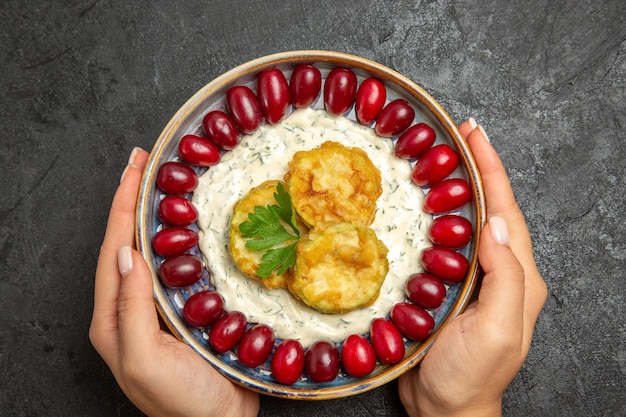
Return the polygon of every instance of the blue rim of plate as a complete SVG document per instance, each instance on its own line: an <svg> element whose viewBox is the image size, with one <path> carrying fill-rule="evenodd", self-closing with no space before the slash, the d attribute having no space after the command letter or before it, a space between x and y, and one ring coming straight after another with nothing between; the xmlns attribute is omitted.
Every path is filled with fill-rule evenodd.
<svg viewBox="0 0 626 417"><path fill-rule="evenodd" d="M137 247L147 262L153 276L155 305L161 317L174 336L187 344L230 380L244 387L263 394L292 399L324 400L349 396L365 392L394 380L420 362L445 324L462 312L469 302L480 274L477 256L477 247L486 216L485 203L481 179L471 152L450 117L440 105L417 84L395 71L373 61L346 53L312 50L286 52L261 57L236 67L216 78L198 91L176 112L164 129L152 149L143 176L137 203L135 228ZM466 278L459 284L448 286L446 298L439 308L431 312L435 320L435 328L429 338L421 343L405 339L406 354L402 361L393 365L378 365L371 374L362 378L351 377L343 371L331 382L315 383L304 376L294 384L287 386L272 379L269 361L257 368L252 369L238 362L235 352L220 354L212 349L208 342L208 330L190 327L181 316L185 300L196 292L214 288L210 281L210 274L206 269L201 279L190 287L173 290L162 285L158 275L158 266L164 259L154 253L151 242L154 235L161 227L157 214L158 203L165 194L155 186L157 173L161 164L167 161L178 160L177 147L179 139L186 134L203 134L202 117L211 110L224 110L224 97L227 89L235 85L247 85L255 91L256 75L264 69L279 68L289 80L292 68L301 63L313 64L322 72L323 81L330 70L335 67L348 68L356 74L360 84L367 77L377 77L383 81L387 89L387 101L404 97L416 111L415 123L425 122L435 129L438 143L448 143L458 152L461 162L458 169L450 176L467 179L472 191L472 201L453 213L469 218L474 228L471 242L459 251L468 259L470 266ZM321 93L312 108L323 108L323 98ZM354 105L345 117L355 121ZM197 245L188 252L202 257ZM200 176L208 168L192 167ZM197 224L189 227L197 231Z"/></svg>

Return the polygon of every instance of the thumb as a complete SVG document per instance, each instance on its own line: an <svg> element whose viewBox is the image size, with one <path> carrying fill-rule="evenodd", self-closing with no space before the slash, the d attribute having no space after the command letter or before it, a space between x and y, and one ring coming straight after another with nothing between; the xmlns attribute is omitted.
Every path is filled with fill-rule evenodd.
<svg viewBox="0 0 626 417"><path fill-rule="evenodd" d="M143 257L129 246L121 246L118 252L118 265L122 276L118 301L118 313L120 348L123 353L128 353L132 351L140 353L149 347L160 328L157 314L153 299L153 288L152 275ZM126 350L125 346L131 348Z"/></svg>
<svg viewBox="0 0 626 417"><path fill-rule="evenodd" d="M507 327L514 323L523 323L525 289L524 284L524 271L519 261L509 246L509 237L507 224L503 217L491 216L482 234L478 255L480 263L485 273L478 298L480 308L490 317L490 321L497 322Z"/></svg>

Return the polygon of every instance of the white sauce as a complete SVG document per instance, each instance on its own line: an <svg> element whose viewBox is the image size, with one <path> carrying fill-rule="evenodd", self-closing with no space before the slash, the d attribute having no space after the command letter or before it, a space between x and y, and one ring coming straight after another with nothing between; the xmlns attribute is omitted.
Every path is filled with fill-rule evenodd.
<svg viewBox="0 0 626 417"><path fill-rule="evenodd" d="M274 330L276 337L284 339L297 339L306 347L318 340L341 341L351 334L368 333L371 319L386 316L395 303L404 299L405 282L409 275L423 270L419 262L421 251L430 245L426 237L431 218L422 211L424 194L410 179L411 168L408 162L393 156L393 144L391 140L377 136L371 128L360 125L344 117L329 116L324 110L308 109L296 110L278 125L264 125L252 134L244 137L235 149L224 154L220 163L210 168L201 178L192 200L199 212L200 246L216 290L223 296L228 311L238 310L245 313L249 322L269 324ZM269 179L282 179L287 170L288 163L296 151L313 149L326 141L332 141L363 149L381 172L383 193L377 202L376 219L371 226L388 248L389 271L377 300L369 307L339 315L322 314L299 302L285 289L267 289L260 283L247 277L237 269L228 250L230 219L235 203L254 187Z"/></svg>

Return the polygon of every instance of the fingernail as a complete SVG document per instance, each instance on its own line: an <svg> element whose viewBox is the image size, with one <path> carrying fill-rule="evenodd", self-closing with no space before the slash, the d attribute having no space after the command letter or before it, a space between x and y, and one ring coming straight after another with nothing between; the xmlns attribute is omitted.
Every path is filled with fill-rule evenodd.
<svg viewBox="0 0 626 417"><path fill-rule="evenodd" d="M140 148L136 147L131 151L130 157L129 155L128 165L134 165L139 149Z"/></svg>
<svg viewBox="0 0 626 417"><path fill-rule="evenodd" d="M491 143L489 138L484 129L481 125L478 125L478 128L482 135L483 135L487 142Z"/></svg>
<svg viewBox="0 0 626 417"><path fill-rule="evenodd" d="M130 246L121 246L118 251L118 267L120 274L124 277L132 271L133 265L132 250Z"/></svg>
<svg viewBox="0 0 626 417"><path fill-rule="evenodd" d="M469 123L472 130L474 130L478 125L474 118L472 117L471 116L468 120L468 124Z"/></svg>
<svg viewBox="0 0 626 417"><path fill-rule="evenodd" d="M135 147L132 151L129 157L128 163L123 171L120 179L120 183L123 181L130 167L134 167L135 166L135 162L139 149L138 147Z"/></svg>
<svg viewBox="0 0 626 417"><path fill-rule="evenodd" d="M499 244L507 246L509 245L509 234L507 225L503 217L496 216L492 216L489 220L489 224L492 237L496 240Z"/></svg>

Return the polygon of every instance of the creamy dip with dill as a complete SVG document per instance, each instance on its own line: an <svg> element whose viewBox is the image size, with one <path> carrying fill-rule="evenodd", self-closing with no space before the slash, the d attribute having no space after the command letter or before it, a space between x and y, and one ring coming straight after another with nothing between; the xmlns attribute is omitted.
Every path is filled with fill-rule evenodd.
<svg viewBox="0 0 626 417"><path fill-rule="evenodd" d="M394 157L392 140L377 136L372 128L360 125L344 117L331 116L326 111L307 108L295 111L279 124L262 126L253 133L244 137L236 148L224 154L220 163L210 168L201 178L192 200L199 212L200 248L211 276L211 281L225 301L227 311L242 311L250 322L268 324L273 328L277 338L298 340L306 347L318 340L342 341L349 335L368 333L371 319L386 316L394 305L405 298L405 282L410 275L423 270L419 261L422 250L430 245L426 234L432 218L422 211L424 192L410 180L411 167L407 161ZM228 249L230 220L235 203L253 188L270 179L282 179L295 152L315 148L327 141L334 141L344 145L362 148L381 172L383 193L377 201L375 221L370 225L388 248L389 271L382 286L378 299L368 307L343 314L322 314L296 300L287 289L267 289L260 282L249 278L236 267Z"/></svg>

